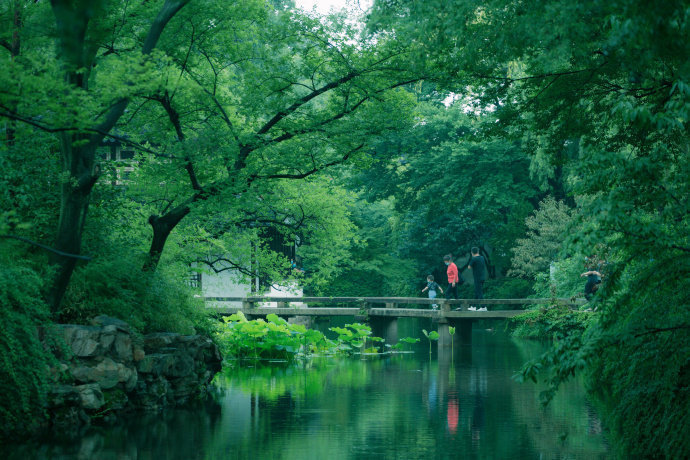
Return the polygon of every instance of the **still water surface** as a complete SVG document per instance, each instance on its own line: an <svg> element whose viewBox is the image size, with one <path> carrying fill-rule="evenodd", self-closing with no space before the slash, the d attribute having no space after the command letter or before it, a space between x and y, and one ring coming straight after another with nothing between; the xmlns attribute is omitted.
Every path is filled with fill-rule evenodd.
<svg viewBox="0 0 690 460"><path fill-rule="evenodd" d="M10 458L91 459L455 459L588 459L607 458L607 449L598 418L586 400L583 389L576 383L568 385L546 409L539 406L539 389L536 385L515 383L510 376L528 359L541 352L541 346L533 342L513 339L499 332L474 330L472 344L445 354L429 356L427 344L420 344L413 353L362 359L321 358L297 365L276 363L266 366L229 370L218 377L218 394L215 400L196 407L136 416L116 426L93 428L77 440L46 440L39 445L13 446Z"/></svg>

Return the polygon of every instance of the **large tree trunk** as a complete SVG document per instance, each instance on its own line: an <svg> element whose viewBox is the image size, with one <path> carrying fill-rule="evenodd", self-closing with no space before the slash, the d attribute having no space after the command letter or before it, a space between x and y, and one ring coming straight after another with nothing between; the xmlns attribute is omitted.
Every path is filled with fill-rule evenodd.
<svg viewBox="0 0 690 460"><path fill-rule="evenodd" d="M73 254L80 254L83 230L88 209L90 193L98 178L98 174L94 169L95 146L89 145L76 148L73 144L77 137L69 134L64 134L61 139L61 150L63 162L63 171L70 173L61 186L61 198L60 215L56 234L55 247L58 251ZM59 308L77 261L75 258L53 254L50 259L55 268L55 273L48 296L48 301L54 314L59 312Z"/></svg>
<svg viewBox="0 0 690 460"><path fill-rule="evenodd" d="M107 133L113 128L124 112L129 102L129 98L123 98L112 106L96 129L96 134L88 135L84 134L64 133L61 137L62 170L66 177L61 190L61 207L55 245L56 249L63 252L78 255L81 251L82 235L88 209L90 193L98 177L94 169L96 148ZM66 80L76 88L88 90L88 76L97 48L86 41L87 28L92 15L101 13L100 8L105 6L105 2L98 2L62 0L52 0L51 4L56 21L58 54L64 68ZM59 314L60 306L76 264L76 259L55 255L51 259L56 271L47 295L47 300L54 315ZM142 54L149 54L156 45L161 34L172 17L186 4L189 0L166 0L151 25L142 48Z"/></svg>
<svg viewBox="0 0 690 460"><path fill-rule="evenodd" d="M155 271L159 262L168 238L172 231L179 223L190 211L189 205L182 205L175 208L162 216L155 216L153 215L149 217L149 222L153 230L153 235L149 252L148 257L143 269L147 271Z"/></svg>
<svg viewBox="0 0 690 460"><path fill-rule="evenodd" d="M21 38L20 33L22 26L22 9L19 2L15 2L14 7L13 23L12 40L8 47L8 51L10 52L10 59L14 60L19 56L21 49ZM16 122L10 119L7 123L5 128L7 145L10 147L14 145L16 130ZM10 103L9 112L11 113L16 111L19 102Z"/></svg>

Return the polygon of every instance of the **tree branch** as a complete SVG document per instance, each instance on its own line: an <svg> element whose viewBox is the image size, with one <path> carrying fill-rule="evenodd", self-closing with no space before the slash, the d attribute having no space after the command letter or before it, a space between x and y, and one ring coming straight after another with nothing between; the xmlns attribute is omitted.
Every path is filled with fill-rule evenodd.
<svg viewBox="0 0 690 460"><path fill-rule="evenodd" d="M572 75L585 72L592 71L602 67L608 63L606 60L605 62L598 66L594 68L589 68L570 71L548 73L531 76L521 77L517 78L505 77L500 77L488 75L480 74L471 74L469 75L476 78L489 79L503 81L510 83L521 81L529 80L540 79L551 77L559 77L568 75Z"/></svg>
<svg viewBox="0 0 690 460"><path fill-rule="evenodd" d="M34 241L26 238L14 235L0 235L0 238L15 239L38 247L61 256L65 257L72 258L89 261L93 259L91 256L87 256L67 253L53 248Z"/></svg>
<svg viewBox="0 0 690 460"><path fill-rule="evenodd" d="M280 111L259 129L256 134L258 135L262 135L269 131L273 126L305 104L316 97L353 79L361 74L357 72L351 72L346 75L315 90L300 99L284 110Z"/></svg>
<svg viewBox="0 0 690 460"><path fill-rule="evenodd" d="M421 77L410 80L408 80L394 84L367 94L360 100L348 108L349 94L347 94L346 103L341 111L335 115L307 128L291 132L286 132L274 138L265 141L253 147L255 149L263 147L272 144L276 144L300 135L315 131L322 127L340 119L349 114L355 111L365 102L377 95L389 90L412 83L416 82L422 79Z"/></svg>
<svg viewBox="0 0 690 460"><path fill-rule="evenodd" d="M218 257L212 261L202 260L204 259L198 259L197 262L206 264L208 266L216 273L220 273L224 271L229 270L235 269L241 273L251 277L260 277L261 273L257 271L256 272L246 268L226 258L222 257ZM231 266L218 269L214 265L221 262L225 262ZM270 283L272 287L277 287L278 285L274 283Z"/></svg>
<svg viewBox="0 0 690 460"><path fill-rule="evenodd" d="M104 138L109 138L117 140L127 145L131 146L140 151L148 153L160 158L177 159L177 157L160 153L150 149L138 143L121 136L107 132L103 132L96 128L85 128L69 127L51 128L29 118L24 117L14 112L9 111L7 112L0 112L0 117L2 117L21 122L39 129L42 131L50 133L75 132L82 132L100 134ZM7 107L0 105L4 109L9 110Z"/></svg>
<svg viewBox="0 0 690 460"><path fill-rule="evenodd" d="M250 182L257 179L264 179L268 180L275 179L303 179L315 173L336 165L344 163L354 153L364 147L364 143L363 143L349 151L341 158L332 162L326 163L319 166L315 166L310 170L302 173L294 174L280 174L260 175L252 176Z"/></svg>
<svg viewBox="0 0 690 460"><path fill-rule="evenodd" d="M158 99L168 115L168 117L176 132L178 142L183 143L185 142L185 137L181 125L179 113L172 107L171 98L166 89L164 96ZM185 160L185 170L187 171L193 190L198 192L202 192L203 188L198 180L194 167L188 155L185 155L184 162Z"/></svg>
<svg viewBox="0 0 690 460"><path fill-rule="evenodd" d="M216 273L220 273L224 271L229 270L235 269L241 273L251 277L258 277L259 273L250 270L237 263L234 262L224 257L218 257L214 260L210 261L202 259L198 259L197 262L206 264ZM230 265L220 269L216 269L215 264L221 263L219 262L223 262Z"/></svg>
<svg viewBox="0 0 690 460"><path fill-rule="evenodd" d="M633 335L637 338L647 335L683 329L690 329L690 324L681 324L681 325L669 327L661 328L647 328L647 331Z"/></svg>
<svg viewBox="0 0 690 460"><path fill-rule="evenodd" d="M189 1L190 0L166 0L158 14L152 23L142 47L142 55L146 56L152 52L156 45L164 29L168 23ZM113 128L123 113L130 101L130 98L123 98L114 105L106 116L105 120L101 123L95 131L99 133L107 133ZM104 134L100 134L91 136L90 141L93 144L98 144L103 138Z"/></svg>

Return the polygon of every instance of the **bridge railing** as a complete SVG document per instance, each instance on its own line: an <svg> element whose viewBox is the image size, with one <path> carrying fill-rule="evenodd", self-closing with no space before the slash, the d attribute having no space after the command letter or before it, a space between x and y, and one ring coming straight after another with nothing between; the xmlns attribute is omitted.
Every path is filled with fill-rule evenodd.
<svg viewBox="0 0 690 460"><path fill-rule="evenodd" d="M386 308L399 308L404 305L430 305L435 304L440 305L442 310L448 310L454 307L465 311L469 306L512 305L563 305L573 307L577 307L586 303L586 299L570 298L541 298L519 299L450 299L438 298L434 299L413 297L288 297L263 296L249 296L245 297L203 297L206 302L233 302L240 303L244 311L256 308L257 304L266 303L276 303L277 308L289 308L291 303L304 304L299 308L315 308L309 306L314 304L321 305L330 305L347 304L362 308L366 308L375 305L382 305Z"/></svg>

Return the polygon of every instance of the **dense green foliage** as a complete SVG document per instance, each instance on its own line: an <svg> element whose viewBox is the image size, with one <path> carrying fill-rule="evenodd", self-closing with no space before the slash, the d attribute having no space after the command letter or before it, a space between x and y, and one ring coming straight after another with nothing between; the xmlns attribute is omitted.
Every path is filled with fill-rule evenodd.
<svg viewBox="0 0 690 460"><path fill-rule="evenodd" d="M652 8L637 0L567 2L563 1L532 2L504 1L423 2L382 0L376 2L371 23L375 30L394 29L399 39L417 42L420 63L435 67L443 84L495 119L494 134L520 139L531 158L530 171L542 187L550 188L557 200L568 196L577 207L573 222L559 239L555 278L533 272L547 261L525 258L524 249L531 247L521 240L516 256L529 271L519 274L538 277L537 291L573 295L576 272L587 270L583 258L597 253L597 244L606 246L608 271L596 304L598 315L583 328L575 321L541 360L524 371L530 377L537 368L546 371L552 390L578 370L584 373L608 420L617 454L623 457L687 457L688 395L689 332L687 255L690 250L688 215L689 172L687 127L690 105L688 54L690 7L686 1L669 1ZM553 230L553 225L537 216L529 225L538 224L542 230L528 238L536 245ZM552 244L539 247L553 257ZM544 319L559 325L565 318Z"/></svg>
<svg viewBox="0 0 690 460"><path fill-rule="evenodd" d="M550 306L548 307L531 310L512 319L516 324L513 334L517 336L522 337L543 340L561 340L565 337L571 334L576 335L580 335L596 317L591 311L573 311L569 307L557 306ZM536 374L532 373L524 377L537 378Z"/></svg>
<svg viewBox="0 0 690 460"><path fill-rule="evenodd" d="M27 391L8 420L7 430L24 414L38 414L44 402L45 365L34 331L43 321L88 322L95 314L109 314L127 321L138 331L209 332L213 329L194 290L185 285L192 269L214 271L222 258L242 277L282 282L290 264L285 256L271 248L264 235L271 229L287 244L301 243L301 258L308 271L301 275L317 287L328 284L355 241L348 206L356 198L326 173L336 165L367 166L372 146L381 135L409 122L414 98L402 88L420 77L404 66L405 46L386 40L355 45L358 30L338 16L326 21L290 10L288 3L255 1L230 3L211 0L119 3L108 0L38 2L20 1L0 2L0 167L0 233L3 259L24 261L16 271L4 273L3 316L12 320L2 372L13 377L6 381Z"/></svg>
<svg viewBox="0 0 690 460"><path fill-rule="evenodd" d="M488 263L490 279L486 285L487 292L500 297L522 297L531 291L529 284L503 278L510 267L510 250L524 233L524 218L534 210L542 193L529 173L529 158L518 143L490 137L491 129L476 115L466 113L460 103L449 107L431 101L435 89L422 86L414 124L382 139L376 146L376 155L370 168L344 177L343 182L361 196L352 215L361 232L360 244L353 256L350 266L326 293L333 295L349 293L352 286L361 286L373 295L417 295L429 273L445 287L446 281L442 256L452 253L460 270L465 271L471 247L479 246ZM471 286L463 286L461 290L462 297L472 297Z"/></svg>
<svg viewBox="0 0 690 460"><path fill-rule="evenodd" d="M44 421L45 416L46 390L50 377L45 371L50 365L54 364L54 358L46 350L40 336L45 336L49 327L49 309L40 299L40 290L42 283L40 275L29 267L9 259L4 251L0 253L0 275L3 281L0 285L0 304L3 308L3 332L0 336L0 390L5 395L0 402L0 418L4 421L0 427L0 439L8 436L16 430L27 431L34 429Z"/></svg>
<svg viewBox="0 0 690 460"><path fill-rule="evenodd" d="M25 391L8 413L40 413L46 377L37 372L46 362L33 330L51 320L83 322L103 312L129 321L138 330L211 331L194 291L183 284L191 269L217 271L221 260L244 278L299 282L306 292L327 295L419 295L429 273L445 287L444 254L452 253L465 280L469 248L477 245L488 262L487 297L579 297L583 290L582 271L604 271L602 286L584 313L547 309L527 313L518 327L519 334L553 339L552 349L522 371L523 378L537 378L540 370L549 385L546 398L576 372L584 375L607 420L618 456L687 456L690 400L689 223L690 9L687 0L671 0L651 7L641 0L453 1L377 0L363 31L343 14L321 18L295 10L291 2L184 0L157 2L70 1L34 2L17 0L0 2L0 231L3 266L2 309L10 319L1 372ZM265 235L271 230L284 245L298 243L303 272L290 272L288 258L273 248ZM272 321L250 333L280 333L312 340L303 333ZM277 348L267 339L260 348L232 345L231 353L259 356ZM133 158L116 161L103 159L112 144L131 151ZM462 298L474 295L468 282L459 289Z"/></svg>
<svg viewBox="0 0 690 460"><path fill-rule="evenodd" d="M299 240L315 281L329 276L333 266L311 262L327 254L337 261L350 246L348 218L340 206L349 200L322 172L342 163L365 167L371 146L385 133L410 120L413 98L401 88L421 77L405 67L406 47L391 39L354 45L358 31L341 17L326 21L259 1L231 4L215 1L166 1L162 6L145 2L127 6L102 0L89 7L79 2L30 3L22 2L4 3L0 16L4 29L3 86L4 147L11 159L32 146L38 132L62 161L42 167L57 181L47 193L54 202L59 195L59 211L51 215L53 228L43 229L41 241L59 251L74 254L85 253L93 205L113 206L99 195L105 181L126 186L127 206L117 206L123 223L150 230L139 234L133 246L134 255L147 254L141 262L144 271L154 271L170 261L167 251L194 253L188 258L214 267L214 255L221 254L243 274L272 279L288 264L263 248L264 229L276 229L288 244ZM72 307L63 303L77 260L52 252L49 259L56 269L44 295L55 313ZM133 159L119 163L103 161L104 145L134 151L135 171L126 171ZM19 177L23 165L15 163L13 174ZM101 248L92 247L90 253L101 256ZM9 202L7 212L19 205Z"/></svg>
<svg viewBox="0 0 690 460"><path fill-rule="evenodd" d="M558 258L564 236L573 220L572 211L565 203L556 201L553 197L547 197L539 206L537 210L525 220L527 228L526 237L517 239L513 253L511 274L531 278L549 271L551 264Z"/></svg>
<svg viewBox="0 0 690 460"><path fill-rule="evenodd" d="M224 355L229 358L236 359L248 358L255 359L292 359L298 354L308 355L329 350L334 344L326 339L319 331L308 329L303 325L297 324L291 324L274 314L267 315L266 320L261 319L247 320L243 314L240 312L224 318L224 326L218 334L217 338L224 350Z"/></svg>

